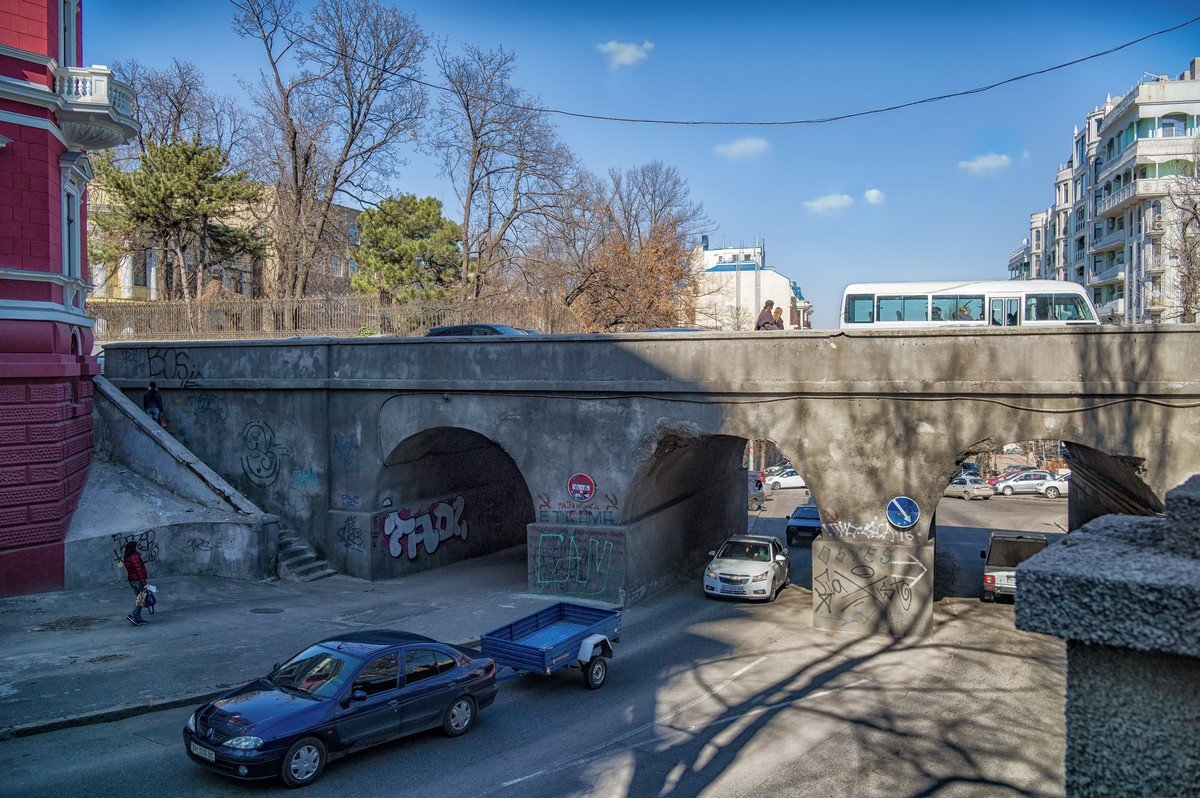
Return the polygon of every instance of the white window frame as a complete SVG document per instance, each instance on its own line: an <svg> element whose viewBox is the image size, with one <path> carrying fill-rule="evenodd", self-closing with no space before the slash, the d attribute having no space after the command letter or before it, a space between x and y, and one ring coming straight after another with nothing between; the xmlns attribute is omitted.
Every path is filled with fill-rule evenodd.
<svg viewBox="0 0 1200 798"><path fill-rule="evenodd" d="M79 66L77 57L78 45L78 29L76 24L79 10L78 0L61 0L59 7L59 37L58 66L69 67Z"/></svg>
<svg viewBox="0 0 1200 798"><path fill-rule="evenodd" d="M85 208L84 195L88 183L94 175L85 153L72 151L65 154L60 160L62 261L61 272L68 280L82 281L83 228L82 217Z"/></svg>

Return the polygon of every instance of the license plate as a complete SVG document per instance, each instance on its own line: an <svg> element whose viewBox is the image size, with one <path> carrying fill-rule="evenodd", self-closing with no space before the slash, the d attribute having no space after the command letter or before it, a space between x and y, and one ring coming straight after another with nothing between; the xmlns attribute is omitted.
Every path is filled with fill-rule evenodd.
<svg viewBox="0 0 1200 798"><path fill-rule="evenodd" d="M190 742L189 745L191 752L197 756L210 762L215 762L215 752L202 746L201 746L194 742Z"/></svg>

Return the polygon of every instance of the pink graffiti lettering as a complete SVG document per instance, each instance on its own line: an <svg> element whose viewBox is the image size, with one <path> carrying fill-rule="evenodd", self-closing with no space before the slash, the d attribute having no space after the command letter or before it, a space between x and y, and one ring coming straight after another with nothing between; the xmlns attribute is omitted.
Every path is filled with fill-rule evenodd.
<svg viewBox="0 0 1200 798"><path fill-rule="evenodd" d="M425 512L414 514L407 510L390 513L384 519L381 547L385 546L393 558L405 553L410 560L416 560L421 544L427 554L433 554L441 543L455 536L466 541L468 534L468 525L462 517L465 506L465 500L460 495L451 502L443 501L436 502Z"/></svg>

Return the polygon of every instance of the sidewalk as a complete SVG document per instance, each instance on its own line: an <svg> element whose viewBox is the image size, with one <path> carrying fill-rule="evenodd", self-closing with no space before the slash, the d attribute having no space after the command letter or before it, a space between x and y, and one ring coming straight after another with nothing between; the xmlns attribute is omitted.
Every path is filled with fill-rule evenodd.
<svg viewBox="0 0 1200 798"><path fill-rule="evenodd" d="M526 595L526 549L522 546L396 580L370 582L339 575L311 583L255 582L199 576L150 577L160 590L157 611L142 627L133 627L125 618L132 605L132 592L125 583L42 595L0 599L0 739L44 732L71 725L112 720L156 709L191 704L268 672L272 666L316 640L349 630L379 627L398 628L453 643L474 642L482 633L549 604L553 600Z"/></svg>

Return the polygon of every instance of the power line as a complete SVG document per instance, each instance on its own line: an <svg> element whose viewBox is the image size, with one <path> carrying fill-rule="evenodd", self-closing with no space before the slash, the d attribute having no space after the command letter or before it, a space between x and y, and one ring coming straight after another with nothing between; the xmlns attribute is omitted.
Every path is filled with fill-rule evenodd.
<svg viewBox="0 0 1200 798"><path fill-rule="evenodd" d="M875 115L982 93L1007 85L1060 70L1109 55L1149 40L1181 29L1200 21L1199 16L1092 54L976 87L932 96L887 106L829 116L786 120L688 120L630 117L579 112L556 108L513 103L468 95L469 100L493 102L497 105L518 110L538 112L584 120L639 124L679 126L758 127L772 127L818 125ZM283 24L282 20L275 20L272 24L296 39L335 55L340 55L365 66L377 66L347 54L341 53L324 43L313 39ZM459 95L455 89L392 70L383 72L433 90ZM241 8L241 4L234 0L234 5Z"/></svg>

